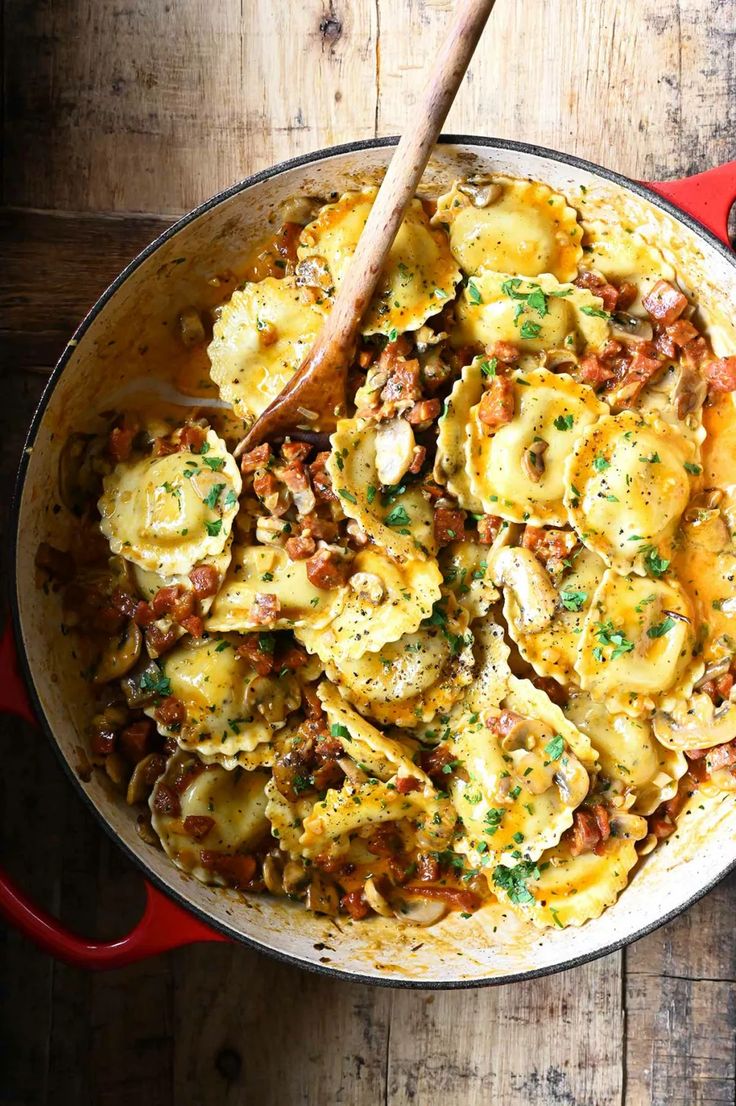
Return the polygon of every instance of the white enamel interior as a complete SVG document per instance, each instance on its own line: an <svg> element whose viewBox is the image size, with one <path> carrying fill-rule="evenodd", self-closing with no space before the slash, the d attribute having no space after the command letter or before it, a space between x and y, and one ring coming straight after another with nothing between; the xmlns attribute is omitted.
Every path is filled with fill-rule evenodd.
<svg viewBox="0 0 736 1106"><path fill-rule="evenodd" d="M153 374L174 337L180 308L197 301L204 280L241 259L248 244L263 238L265 220L286 197L300 193L322 196L379 177L391 150L378 147L332 153L305 165L288 167L223 199L180 227L128 275L81 335L62 374L55 380L30 453L20 507L16 569L22 642L43 712L73 772L88 716L88 695L70 652L70 639L60 636L57 599L35 589L33 563L38 542L48 539L63 546L65 530L74 521L56 509L58 450L69 431L95 427L93 413L110 406L110 395L136 375ZM327 966L343 973L424 985L490 981L559 968L627 940L678 910L736 863L736 817L731 796L699 801L682 821L687 826L646 859L616 905L579 929L538 931L490 906L469 920L454 914L432 929L414 929L376 917L360 923L319 919L293 903L264 896L241 897L204 887L174 868L161 851L142 843L135 830L135 812L107 787L102 773L80 786L118 837L164 887L233 934L306 964ZM687 258L685 277L710 309L736 301L736 265L719 250L653 204L596 173L540 153L470 143L440 146L425 175L425 191L434 193L458 175L478 168L540 179L574 198L581 185L639 225L646 224L664 246ZM733 330L727 337L736 350Z"/></svg>

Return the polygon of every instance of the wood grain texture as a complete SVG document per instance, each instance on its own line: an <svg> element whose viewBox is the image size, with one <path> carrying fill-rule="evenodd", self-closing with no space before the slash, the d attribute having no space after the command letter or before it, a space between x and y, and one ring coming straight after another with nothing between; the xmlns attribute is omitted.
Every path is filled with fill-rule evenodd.
<svg viewBox="0 0 736 1106"><path fill-rule="evenodd" d="M704 1106L736 1099L736 947L732 934L736 881L730 879L684 916L626 951L559 976L513 987L449 993L387 991L308 975L236 946L187 948L135 968L91 978L51 962L10 932L0 942L2 989L0 1081L3 1106L140 1106L252 1106L378 1106ZM399 131L423 83L423 59L434 57L451 15L451 0L218 0L3 0L5 97L0 256L0 345L7 385L0 414L0 482L7 487L45 377L74 325L120 268L176 214L248 172L326 144ZM567 150L637 176L674 177L736 156L736 3L732 0L617 0L605 5L593 0L498 0L492 23L448 120L447 129L523 139ZM108 936L123 929L140 905L140 878L102 834L71 790L49 746L27 727L1 720L3 859L22 883L79 931Z"/></svg>

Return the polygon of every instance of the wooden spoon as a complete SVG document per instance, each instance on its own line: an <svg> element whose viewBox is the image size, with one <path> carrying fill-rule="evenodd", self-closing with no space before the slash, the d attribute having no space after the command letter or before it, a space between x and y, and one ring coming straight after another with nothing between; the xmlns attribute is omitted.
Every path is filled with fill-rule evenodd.
<svg viewBox="0 0 736 1106"><path fill-rule="evenodd" d="M362 315L370 303L386 259L401 224L406 208L413 196L495 1L491 0L460 0L455 18L433 66L433 72L416 107L414 123L404 132L393 156L331 310L309 354L283 390L255 422L238 447L238 453L251 449L265 440L282 436L294 429L329 432L345 412L346 375L353 356Z"/></svg>

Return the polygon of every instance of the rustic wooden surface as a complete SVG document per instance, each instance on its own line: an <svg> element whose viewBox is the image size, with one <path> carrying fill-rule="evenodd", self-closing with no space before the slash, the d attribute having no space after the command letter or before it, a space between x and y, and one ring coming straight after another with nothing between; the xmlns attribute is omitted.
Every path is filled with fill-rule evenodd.
<svg viewBox="0 0 736 1106"><path fill-rule="evenodd" d="M624 952L552 978L512 987L457 993L391 991L338 983L285 967L242 948L206 946L182 950L134 968L94 978L53 963L11 932L2 940L0 1094L2 1106L136 1105L389 1106L701 1106L734 1102L736 1090L736 946L733 935L736 880L729 880L676 922ZM69 330L124 263L176 214L236 179L281 158L339 141L398 132L451 14L447 0L4 0L4 150L0 228L0 345L7 382L0 414L3 489L8 485L34 405ZM526 139L573 152L639 177L667 179L736 157L736 3L732 0L524 0L500 0L446 129ZM26 887L72 926L103 937L119 933L140 907L140 880L82 809L49 748L27 726L3 720L3 858Z"/></svg>

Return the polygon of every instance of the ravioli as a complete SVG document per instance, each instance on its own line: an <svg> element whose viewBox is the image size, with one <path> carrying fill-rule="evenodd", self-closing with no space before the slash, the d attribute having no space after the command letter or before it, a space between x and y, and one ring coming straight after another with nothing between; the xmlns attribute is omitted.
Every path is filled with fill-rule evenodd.
<svg viewBox="0 0 736 1106"><path fill-rule="evenodd" d="M535 525L562 525L568 521L564 503L564 462L577 438L593 425L607 409L589 386L575 382L569 375L552 373L543 368L524 374L518 373L513 375L515 412L511 421L495 429L486 426L479 417L480 405L471 408L469 438L469 480L471 492L481 503L484 511L515 522L530 522ZM542 458L543 469L541 473L529 464L529 453L536 449ZM547 443L541 452L540 443Z"/></svg>
<svg viewBox="0 0 736 1106"><path fill-rule="evenodd" d="M472 678L474 662L468 614L459 608L451 596L446 596L441 603L437 603L431 616L415 633L404 635L396 641L386 644L380 651L367 653L358 659L350 660L335 659L326 665L326 674L338 687L342 695L360 711L381 724L411 727L430 720L439 712L446 712L460 696Z"/></svg>
<svg viewBox="0 0 736 1106"><path fill-rule="evenodd" d="M493 552L502 542L508 530L500 532L492 548L472 541L456 541L445 547L440 553L440 564L445 585L454 595L459 605L467 611L471 623L487 614L490 608L499 599L499 593L493 581L489 563Z"/></svg>
<svg viewBox="0 0 736 1106"><path fill-rule="evenodd" d="M301 688L291 674L275 680L257 675L247 662L236 654L238 638L218 636L201 640L186 638L160 660L162 675L159 686L161 697L174 696L186 708L186 721L178 728L169 727L156 718L156 703L145 708L145 713L154 718L161 733L176 740L181 748L215 758L237 758L239 753L251 753L260 745L268 743L291 711L297 709L301 701Z"/></svg>
<svg viewBox="0 0 736 1106"><path fill-rule="evenodd" d="M322 681L317 692L328 719L331 734L341 742L347 755L368 775L386 782L397 777L412 777L420 783L426 792L433 793L434 787L428 776L412 759L407 748L399 741L386 735L366 721L348 705L334 686L327 681Z"/></svg>
<svg viewBox="0 0 736 1106"><path fill-rule="evenodd" d="M100 528L112 550L141 568L164 576L187 575L197 563L219 556L225 549L238 508L242 482L238 467L221 439L209 429L201 454L186 450L167 455L120 462L103 481L103 493L97 505L101 516Z"/></svg>
<svg viewBox="0 0 736 1106"><path fill-rule="evenodd" d="M460 272L452 256L446 234L432 227L420 201L412 198L390 251L371 304L363 317L361 328L366 335L416 330L454 296L455 285L460 278ZM326 262L336 290L341 285L376 196L376 188L344 193L336 203L325 205L315 220L303 229L297 252L300 260L314 256Z"/></svg>
<svg viewBox="0 0 736 1106"><path fill-rule="evenodd" d="M275 595L281 605L278 617L269 625L269 629L285 629L307 625L318 628L325 626L340 608L344 599L344 592L340 589L327 590L314 587L308 579L305 560L291 560L282 546L234 546L230 569L213 605L206 624L209 631L242 632L262 630L263 626L254 615L254 605L259 595Z"/></svg>
<svg viewBox="0 0 736 1106"><path fill-rule="evenodd" d="M658 579L620 575L607 569L589 608L580 643L576 667L581 689L589 692L594 700L605 703L611 711L639 716L653 709L659 696L678 686L691 690L693 681L702 673L703 664L693 664L693 653L696 643L692 604L674 576Z"/></svg>
<svg viewBox="0 0 736 1106"><path fill-rule="evenodd" d="M375 652L406 634L415 632L422 621L431 615L434 603L440 598L442 577L436 562L416 559L399 562L393 560L380 550L369 547L357 553L351 564L351 573L341 601L327 624L316 627L308 622L297 629L297 636L310 652L318 655L324 663L334 660L344 662L359 658L367 652Z"/></svg>
<svg viewBox="0 0 736 1106"><path fill-rule="evenodd" d="M660 279L675 283L675 272L657 247L650 245L637 229L625 233L620 226L612 225L600 220L584 222L585 242L580 269L595 271L617 286L624 282L636 284L637 294L631 306L626 309L628 313L648 317L642 303L643 298Z"/></svg>
<svg viewBox="0 0 736 1106"><path fill-rule="evenodd" d="M562 350L574 353L602 347L609 335L609 314L603 310L602 301L587 289L582 289L572 284L562 284L549 274L543 274L533 280L525 280L508 273L483 270L468 281L458 298L456 312L457 324L450 337L455 347L478 344L487 347L496 342L512 342L521 352L521 367L531 367L538 364L543 351Z"/></svg>
<svg viewBox="0 0 736 1106"><path fill-rule="evenodd" d="M357 521L372 541L398 560L432 557L438 551L433 530L433 511L418 487L409 485L402 491L393 488L388 496L383 493L376 467L376 425L358 418L341 420L330 440L332 448L326 466L345 515Z"/></svg>
<svg viewBox="0 0 736 1106"><path fill-rule="evenodd" d="M470 410L480 402L482 394L483 366L490 364L486 357L475 357L471 363L463 368L461 376L454 384L450 394L445 402L444 410L438 421L437 448L434 466L434 477L437 482L446 486L457 499L462 508L477 513L482 512L482 505L471 490L468 465Z"/></svg>
<svg viewBox="0 0 736 1106"><path fill-rule="evenodd" d="M665 747L655 738L648 720L610 712L601 704L594 701L584 691L571 694L564 713L580 730L588 735L598 755L601 775L611 784L605 790L606 798L618 797L622 809L644 816L652 814L660 804L674 797L680 780L687 770L688 765L683 753Z"/></svg>
<svg viewBox="0 0 736 1106"><path fill-rule="evenodd" d="M269 825L266 815L265 788L269 778L266 772L227 771L216 764L203 769L194 756L179 751L168 761L165 774L157 781L150 799L151 823L167 855L175 865L204 883L223 886L229 882L221 873L227 870L227 858L247 853L256 847L268 833ZM180 814L161 813L155 801L161 785L169 787L179 796ZM203 851L216 854L221 870L203 865L201 857ZM187 830L187 820L191 818L199 820L195 837ZM186 787L181 787L189 775L191 780Z"/></svg>
<svg viewBox="0 0 736 1106"><path fill-rule="evenodd" d="M595 759L590 743L564 716L546 695L525 680L510 676L500 702L479 709L466 705L455 710L450 718L454 752L460 767L452 775L450 791L466 832L455 848L469 857L472 867L485 867L503 858L512 863L515 855L533 861L558 841L562 833L572 825L574 809L583 801L589 789L589 776L580 755L592 769ZM488 721L505 711L519 716L517 724L503 737L488 726Z"/></svg>
<svg viewBox="0 0 736 1106"><path fill-rule="evenodd" d="M691 475L698 470L696 446L657 418L630 411L603 417L595 426L587 428L577 440L565 466L565 503L570 521L587 547L598 554L608 566L621 573L656 574L668 566L673 537L681 515L690 497Z"/></svg>
<svg viewBox="0 0 736 1106"><path fill-rule="evenodd" d="M564 686L575 680L575 666L581 634L588 610L605 571L605 566L598 556L583 547L572 559L572 567L556 582L549 581L558 593L557 606L553 618L546 627L535 633L525 633L518 627L519 599L510 588L505 588L504 613L510 637L515 641L523 658L530 663L539 676L553 678Z"/></svg>
<svg viewBox="0 0 736 1106"><path fill-rule="evenodd" d="M574 279L582 254L582 230L577 221L577 213L562 196L540 182L495 175L467 182L455 181L449 192L439 197L433 222L448 225L452 251L465 273L472 275L483 269L534 277L543 273L552 273L560 282Z"/></svg>
<svg viewBox="0 0 736 1106"><path fill-rule="evenodd" d="M137 565L133 565L132 569L136 587L143 600L149 603L161 588L178 585L188 589L193 588L188 575L163 576L157 573L144 569ZM210 565L215 568L218 578L217 588L220 588L228 570L231 560L232 535L231 533L222 552L216 556L207 558L199 564ZM199 606L203 615L208 613L214 601L214 595L199 599Z"/></svg>
<svg viewBox="0 0 736 1106"><path fill-rule="evenodd" d="M303 822L313 808L315 801L314 797L300 797L294 804L286 799L278 789L271 777L265 787L266 803L266 815L270 824L272 836L278 841L279 847L293 859L301 857L300 839L303 831Z"/></svg>
<svg viewBox="0 0 736 1106"><path fill-rule="evenodd" d="M358 786L348 784L340 790L328 790L324 798L316 803L304 820L300 843L302 855L311 859L318 857L331 859L344 855L349 849L351 836L366 830L373 832L376 826L386 822L408 821L420 842L420 847L437 849L445 846L457 816L451 802L423 790L401 794L396 788L378 780L370 779Z"/></svg>
<svg viewBox="0 0 736 1106"><path fill-rule="evenodd" d="M322 316L310 303L304 291L298 287L293 277L280 278L268 277L258 283L248 283L234 293L222 308L213 330L213 337L208 349L211 366L210 374L224 401L230 404L239 416L249 422L261 414L280 392L300 365L309 351L322 325Z"/></svg>
<svg viewBox="0 0 736 1106"><path fill-rule="evenodd" d="M630 873L638 861L636 842L646 835L646 821L640 817L624 814L616 817L615 821L628 836L611 836L600 848L600 852L585 852L573 857L566 843L561 843L543 854L541 862L535 865L528 864L510 869L511 877L502 871L493 879L493 889L500 901L509 904L520 916L533 922L538 928L578 926L601 915L606 908L614 903L629 880Z"/></svg>

